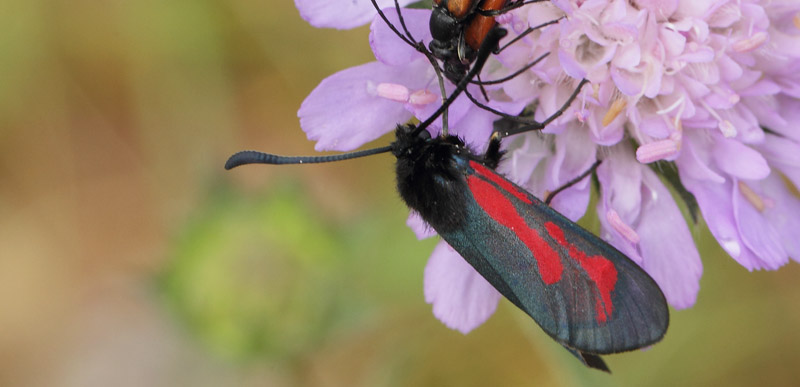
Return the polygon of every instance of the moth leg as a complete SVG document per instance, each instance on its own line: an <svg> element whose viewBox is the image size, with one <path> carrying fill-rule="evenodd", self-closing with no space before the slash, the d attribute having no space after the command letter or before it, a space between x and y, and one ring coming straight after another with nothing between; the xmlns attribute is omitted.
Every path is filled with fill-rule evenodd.
<svg viewBox="0 0 800 387"><path fill-rule="evenodd" d="M498 129L496 125L495 130L503 137L507 137L513 135L535 130L540 130L559 117L565 112L576 98L585 84L589 83L587 79L583 79L562 106L558 110L541 122L536 121L530 117L516 116L509 115L482 104L476 100L470 94L466 93L473 103L480 108L493 113L501 117L500 120L506 122L506 125L502 125L502 129Z"/></svg>
<svg viewBox="0 0 800 387"><path fill-rule="evenodd" d="M545 204L549 205L552 200L557 194L574 185L595 172L595 171L600 164L602 160L597 160L590 168L577 177L569 181L555 190L549 193L546 197L544 201Z"/></svg>
<svg viewBox="0 0 800 387"><path fill-rule="evenodd" d="M500 148L501 142L501 137L498 132L493 132L490 138L489 143L483 157L484 158L483 163L487 166L492 169L496 169L504 153Z"/></svg>

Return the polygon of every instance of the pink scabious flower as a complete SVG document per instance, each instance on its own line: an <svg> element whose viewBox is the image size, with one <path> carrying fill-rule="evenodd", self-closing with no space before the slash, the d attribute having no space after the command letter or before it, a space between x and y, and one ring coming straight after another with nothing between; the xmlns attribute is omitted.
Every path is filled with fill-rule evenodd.
<svg viewBox="0 0 800 387"><path fill-rule="evenodd" d="M601 236L644 268L658 282L671 306L681 309L695 304L703 267L687 224L665 181L683 197L689 209L699 208L708 227L725 251L748 270L776 269L792 259L800 260L800 200L790 185L800 186L800 1L794 0L554 0L523 7L497 18L512 38L527 28L560 18L559 22L528 35L492 59L482 74L484 80L507 76L546 52L551 55L528 71L488 90L492 107L509 114L519 114L525 106L534 108L534 117L541 120L556 111L582 78L589 81L567 112L540 132L513 136L504 145L508 153L498 170L536 195L544 195L588 169L598 159L604 160L597 171L600 190L596 209L601 223ZM425 58L393 35L379 18L373 21L370 42L378 61L337 73L320 83L299 110L301 125L320 150L351 150L393 129L395 125L414 117L425 119L441 104L435 74ZM433 305L434 315L450 327L465 333L482 324L494 311L501 295L442 241L425 267L425 299ZM460 97L450 110L450 128L478 150L483 148L497 118ZM317 26L349 28L376 14L369 0L353 1L362 12L352 15L341 9L320 9L325 0L295 0L303 16ZM591 185L588 178L556 196L551 205L573 221L583 217L589 203ZM431 40L427 27L430 10L404 10L403 15L412 33L427 44ZM408 222L420 238L434 234L412 213ZM392 1L385 1L390 19L397 23Z"/></svg>

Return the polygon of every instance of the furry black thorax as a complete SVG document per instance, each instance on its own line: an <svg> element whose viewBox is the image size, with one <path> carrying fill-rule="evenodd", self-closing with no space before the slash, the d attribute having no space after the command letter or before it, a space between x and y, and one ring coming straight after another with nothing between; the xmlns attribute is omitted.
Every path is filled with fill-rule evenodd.
<svg viewBox="0 0 800 387"><path fill-rule="evenodd" d="M426 130L417 131L414 125L398 125L396 132L396 141L391 144L392 152L397 159L396 165L397 185L398 192L409 208L419 213L426 222L439 232L445 232L462 225L466 198L465 193L470 191L466 188L466 177L469 161L474 160L490 168L495 168L500 157L499 142L490 144L488 153L492 153L492 157L488 159L471 151L461 139L453 135L449 135L432 138ZM490 151L496 147L495 153Z"/></svg>

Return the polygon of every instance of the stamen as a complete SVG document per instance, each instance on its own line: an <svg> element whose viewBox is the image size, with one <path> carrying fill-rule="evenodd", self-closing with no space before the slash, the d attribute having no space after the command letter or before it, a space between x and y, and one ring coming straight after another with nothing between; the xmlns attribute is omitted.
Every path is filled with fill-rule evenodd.
<svg viewBox="0 0 800 387"><path fill-rule="evenodd" d="M408 101L409 97L409 90L405 86L397 84L389 83L381 83L377 85L376 90L378 96L391 100L404 103Z"/></svg>
<svg viewBox="0 0 800 387"><path fill-rule="evenodd" d="M630 226L623 222L618 213L613 209L609 209L606 214L606 218L610 225L621 235L626 239L633 244L638 244L640 240L638 233L630 227Z"/></svg>
<svg viewBox="0 0 800 387"><path fill-rule="evenodd" d="M762 212L765 210L766 206L764 199L754 191L743 181L739 181L738 186L739 190L743 197L749 201L752 204L754 208L760 212Z"/></svg>
<svg viewBox="0 0 800 387"><path fill-rule="evenodd" d="M797 29L800 29L800 12L796 14L795 15L793 18L793 22L794 24Z"/></svg>
<svg viewBox="0 0 800 387"><path fill-rule="evenodd" d="M588 116L589 115L587 110L583 109L579 110L576 110L574 113L575 118L581 123L585 123Z"/></svg>
<svg viewBox="0 0 800 387"><path fill-rule="evenodd" d="M737 131L733 124L728 120L723 119L718 113L703 100L702 99L698 102L718 121L718 128L726 138L731 138L737 136Z"/></svg>
<svg viewBox="0 0 800 387"><path fill-rule="evenodd" d="M671 138L657 141L642 145L636 150L636 157L639 162L645 164L652 163L652 162L668 158L677 154L680 149L680 140L676 141Z"/></svg>
<svg viewBox="0 0 800 387"><path fill-rule="evenodd" d="M759 47L767 40L768 36L766 32L762 31L754 34L748 38L740 40L736 42L732 45L733 50L737 52L747 52Z"/></svg>
<svg viewBox="0 0 800 387"><path fill-rule="evenodd" d="M656 100L656 106L660 108L656 113L663 116L668 125L670 122L666 115L668 113L676 109L678 109L672 122L672 124L676 130L670 134L670 139L679 144L681 143L682 135L682 122L680 118L685 107L686 96L684 94L673 103L673 104L665 108L661 108L661 105Z"/></svg>
<svg viewBox="0 0 800 387"><path fill-rule="evenodd" d="M627 101L621 98L614 101L607 112L604 116L602 122L603 127L608 126L620 113L627 105Z"/></svg>
<svg viewBox="0 0 800 387"><path fill-rule="evenodd" d="M422 89L414 92L410 95L408 102L414 105L426 105L434 102L438 100L438 95L431 92L426 89Z"/></svg>
<svg viewBox="0 0 800 387"><path fill-rule="evenodd" d="M685 95L682 95L681 97L676 100L673 104L656 112L657 114L662 115L666 114L685 103L685 99L686 99Z"/></svg>

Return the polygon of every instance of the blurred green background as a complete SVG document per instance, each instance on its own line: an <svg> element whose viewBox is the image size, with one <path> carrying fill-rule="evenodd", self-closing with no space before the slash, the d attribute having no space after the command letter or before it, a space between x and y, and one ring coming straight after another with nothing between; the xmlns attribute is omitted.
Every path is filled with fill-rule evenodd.
<svg viewBox="0 0 800 387"><path fill-rule="evenodd" d="M391 156L326 165L247 168L227 173L221 167L228 155L245 147L291 154L312 154L314 148L297 126L296 112L301 102L320 80L336 71L372 60L365 28L352 31L316 30L300 19L290 0L69 1L14 0L0 4L0 365L0 386L419 386L799 385L800 268L793 263L777 272L749 273L723 254L701 225L694 231L706 265L699 300L693 309L672 313L672 325L664 341L648 350L606 357L614 375L587 370L505 300L487 323L466 336L439 324L422 298L422 271L435 240L418 241L404 225L407 212L394 191Z"/></svg>

